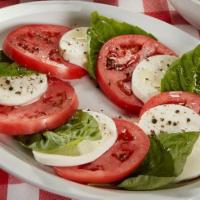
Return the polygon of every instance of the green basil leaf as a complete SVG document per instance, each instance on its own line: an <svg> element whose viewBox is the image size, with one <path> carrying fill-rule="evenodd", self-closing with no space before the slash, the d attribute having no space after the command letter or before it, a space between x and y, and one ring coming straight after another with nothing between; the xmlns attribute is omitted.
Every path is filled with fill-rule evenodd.
<svg viewBox="0 0 200 200"><path fill-rule="evenodd" d="M118 21L104 16L99 15L97 12L93 12L92 14L91 12L91 22L90 29L88 32L88 58L87 69L90 76L95 79L95 74L96 60L101 47L106 41L116 36L120 35L129 34L133 34L146 35L150 37L155 38L152 34L148 33L142 29L136 26L123 22Z"/></svg>
<svg viewBox="0 0 200 200"><path fill-rule="evenodd" d="M141 174L146 175L154 175L162 177L167 177L174 176L174 161L172 155L168 152L163 144L162 144L157 135L152 135L150 138L150 148L148 153L145 159L139 168L135 171L133 175L137 175Z"/></svg>
<svg viewBox="0 0 200 200"><path fill-rule="evenodd" d="M26 69L27 68L22 67L17 64L13 62L13 63L4 62L0 62L0 76L27 76L31 75L36 74L34 71Z"/></svg>
<svg viewBox="0 0 200 200"><path fill-rule="evenodd" d="M192 151L193 147L199 136L199 133L197 132L187 132L185 133L175 133L171 134L163 133L158 136L160 141L164 147L171 155L173 159L174 163L174 176L176 176L180 175L183 170L187 158L190 154Z"/></svg>
<svg viewBox="0 0 200 200"><path fill-rule="evenodd" d="M172 183L175 179L175 177L160 177L149 175L139 175L139 176L132 178L128 178L123 181L119 186L119 187L127 190L132 190L137 191L153 190L167 186Z"/></svg>
<svg viewBox="0 0 200 200"><path fill-rule="evenodd" d="M199 132L187 132L183 133L174 133L170 134L166 133L162 133L157 136L154 135L150 137L150 149L145 160L144 161L135 173L132 174L132 177L129 177L121 182L118 187L129 190L149 190L161 188L166 187L173 183L176 177L181 174L185 165L186 160L193 148L193 147L199 136Z"/></svg>
<svg viewBox="0 0 200 200"><path fill-rule="evenodd" d="M97 140L101 139L101 135L99 127L97 122L91 115L86 112L80 110L75 113L75 114L69 122L60 127L53 131L47 131L43 133L33 134L35 135L19 136L15 138L25 147L36 151L53 154L68 155L79 155L79 153L76 147L81 141L86 140Z"/></svg>
<svg viewBox="0 0 200 200"><path fill-rule="evenodd" d="M198 66L199 69L200 65L200 48L199 47L200 45L199 45L194 49L193 54L193 63L197 66Z"/></svg>
<svg viewBox="0 0 200 200"><path fill-rule="evenodd" d="M198 45L195 49L187 53L186 53L178 59L173 63L172 63L164 76L161 81L161 91L186 91L193 92L199 94L200 94L200 45Z"/></svg>
<svg viewBox="0 0 200 200"><path fill-rule="evenodd" d="M0 50L0 76L26 76L36 74L34 71L26 69L27 68L22 67L14 62L9 58L6 56L2 50Z"/></svg>

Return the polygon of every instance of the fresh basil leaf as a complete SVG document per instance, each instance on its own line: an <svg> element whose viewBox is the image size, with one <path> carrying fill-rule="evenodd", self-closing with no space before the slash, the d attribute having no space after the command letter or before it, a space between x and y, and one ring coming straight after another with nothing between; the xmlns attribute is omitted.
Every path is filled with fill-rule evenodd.
<svg viewBox="0 0 200 200"><path fill-rule="evenodd" d="M188 132L184 133L175 133L171 134L163 133L158 136L160 141L164 147L171 155L173 159L174 163L174 176L176 176L180 175L183 170L187 158L190 154L192 151L193 147L195 143L199 137L199 133L197 132Z"/></svg>
<svg viewBox="0 0 200 200"><path fill-rule="evenodd" d="M101 47L106 41L114 37L119 35L132 34L146 35L150 37L155 38L152 34L148 33L142 29L136 26L123 22L122 22L109 18L100 15L96 12L92 12L91 15L91 20L90 29L88 32L88 58L87 69L90 76L95 79L95 70L96 60Z"/></svg>
<svg viewBox="0 0 200 200"><path fill-rule="evenodd" d="M99 41L98 42L98 38L95 34L95 33L90 30L88 32L88 42L89 44L87 52L87 65L86 65L89 76L93 78L94 79L96 78L95 74L96 62L97 57L101 47L103 43Z"/></svg>
<svg viewBox="0 0 200 200"><path fill-rule="evenodd" d="M174 176L174 161L172 155L166 149L159 139L159 137L155 134L150 137L150 148L148 153L145 159L139 168L135 171L133 175L137 175L141 174L146 175L155 175L161 177L163 176L164 177Z"/></svg>
<svg viewBox="0 0 200 200"><path fill-rule="evenodd" d="M27 76L35 74L37 74L31 70L25 69L27 68L22 67L17 64L13 62L13 63L4 62L0 62L0 76Z"/></svg>
<svg viewBox="0 0 200 200"><path fill-rule="evenodd" d="M32 75L36 73L31 70L25 69L27 68L22 67L14 62L8 57L6 56L2 50L0 50L0 76L23 76Z"/></svg>
<svg viewBox="0 0 200 200"><path fill-rule="evenodd" d="M178 59L173 63L172 63L164 76L161 81L161 91L186 91L193 92L199 94L200 94L200 45L198 45L195 49L187 53L186 53Z"/></svg>
<svg viewBox="0 0 200 200"><path fill-rule="evenodd" d="M75 114L70 121L57 129L53 131L47 131L43 133L33 134L35 135L19 136L15 138L25 147L36 151L47 153L65 155L79 155L79 153L76 147L81 141L86 140L96 140L101 139L101 135L99 127L97 122L91 115L86 112L80 110L75 113Z"/></svg>
<svg viewBox="0 0 200 200"><path fill-rule="evenodd" d="M150 149L145 160L144 161L136 172L132 174L132 176L122 181L118 186L118 187L129 190L149 190L161 188L169 186L169 184L173 184L173 182L178 175L180 175L184 167L187 158L191 152L193 147L199 136L199 133L195 132L186 132L184 133L174 133L170 134L166 133L162 133L157 136L154 135L150 137Z"/></svg>
<svg viewBox="0 0 200 200"><path fill-rule="evenodd" d="M199 47L200 45L199 45L194 49L193 54L193 62L196 66L200 67L200 48Z"/></svg>
<svg viewBox="0 0 200 200"><path fill-rule="evenodd" d="M132 178L128 178L123 181L119 186L121 188L128 190L142 191L149 190L154 190L160 188L162 188L172 183L175 179L175 177L160 177L149 175L139 175L139 176Z"/></svg>

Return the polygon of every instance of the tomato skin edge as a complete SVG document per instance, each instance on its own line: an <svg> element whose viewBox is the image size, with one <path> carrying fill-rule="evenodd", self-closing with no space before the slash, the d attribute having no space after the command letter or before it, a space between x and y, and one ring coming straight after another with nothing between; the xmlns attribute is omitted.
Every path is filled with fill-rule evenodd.
<svg viewBox="0 0 200 200"><path fill-rule="evenodd" d="M6 55L17 63L25 67L34 71L40 72L62 80L80 79L81 78L87 74L87 70L81 67L63 60L62 62L66 67L67 68L62 67L62 68L56 66L52 64L44 63L46 62L39 61L26 53L23 53L16 49L11 43L12 39L19 30L19 28L18 28L9 33L5 39L3 45L3 50ZM28 28L30 26L36 26L34 27L46 25L44 24L33 24L31 25L27 25ZM60 26L64 29L69 30L71 30L69 28ZM22 28L26 27L26 25L21 27L20 28ZM52 26L56 26L58 25L54 25ZM47 25L50 26L52 25Z"/></svg>
<svg viewBox="0 0 200 200"><path fill-rule="evenodd" d="M69 84L63 82L58 79L54 78L49 78L49 79L57 81L62 82L62 84L68 84L67 88L71 90L70 91L73 95L71 100L70 98L70 106L66 109L62 109L58 110L55 114L55 112L49 116L38 119L38 118L34 119L24 118L13 121L14 120L1 120L0 123L0 133L7 135L13 136L20 135L26 135L33 134L45 131L54 129L62 125L68 121L72 116L77 109L78 107L78 99L73 87ZM29 106L33 106L30 103L27 108L31 108ZM45 92L44 95L40 98L42 99L46 94ZM23 109L27 106L22 106Z"/></svg>
<svg viewBox="0 0 200 200"><path fill-rule="evenodd" d="M168 104L177 104L185 106L190 108L191 109L192 109L199 114L200 114L200 95L194 93L183 91L172 91L168 92L163 92L154 96L145 103L140 113L139 117L141 117L144 113L145 112L154 107L159 105Z"/></svg>
<svg viewBox="0 0 200 200"><path fill-rule="evenodd" d="M143 141L142 146L139 147L145 152L140 151L140 156L142 156L139 161L138 158L135 164L135 162L134 162L132 167L128 167L130 168L124 172L122 168L128 165L127 164L127 163L117 170L119 170L117 173L114 168L113 171L101 171L103 170L97 171L91 171L86 169L81 169L80 170L78 166L72 167L66 167L68 168L62 167L53 167L55 173L65 179L73 181L80 183L86 184L90 183L99 184L113 183L121 180L126 177L139 167L145 158L149 150L150 146L150 142L148 136L137 126L133 124L132 123L131 127L134 127L136 131L141 132L138 134L142 133L141 137L143 137ZM124 120L116 119L114 119L116 125L122 122L123 123L131 123ZM105 153L109 152L109 150ZM123 127L122 125L121 128Z"/></svg>
<svg viewBox="0 0 200 200"><path fill-rule="evenodd" d="M55 72L53 73L49 71L48 70L49 64L44 63L39 63L37 60L30 57L28 58L29 60L29 66L27 67L28 66L24 63L27 63L27 58L18 51L17 50L12 48L11 45L10 46L6 40L5 41L3 45L3 49L5 53L10 59L23 66L26 68L49 75L53 77L55 77L59 79L66 80L79 79L86 75L87 73L87 71L86 70L71 63L67 62L65 62L65 65L68 65L72 70L75 70L72 72L68 71L66 66L66 69L59 69L59 68L52 65L49 66L56 68L53 71ZM41 65L43 66L41 69Z"/></svg>
<svg viewBox="0 0 200 200"><path fill-rule="evenodd" d="M116 105L120 108L124 110L125 112L129 114L133 114L137 115L139 114L141 109L142 109L143 104L142 102L138 100L138 103L134 105L126 104L123 103L125 102L121 102L121 101L115 93L111 93L111 92L107 90L106 82L104 85L103 77L101 77L99 72L99 68L97 66L96 71L96 75L97 81L101 89L107 98L111 100L112 103Z"/></svg>
<svg viewBox="0 0 200 200"><path fill-rule="evenodd" d="M130 78L130 74L132 74L135 68L140 61L145 58L154 55L164 54L171 55L177 55L173 51L161 43L153 39L143 35L138 35L128 34L126 35L122 35L114 37L105 42L101 48L96 62L96 78L99 85L102 91L108 99L110 99L112 103L116 105L120 108L124 110L126 113L139 115L140 111L144 105L143 102L136 97L133 92L131 95L130 88L128 91L124 90L125 86L123 84L131 84L126 88L130 87L132 91L132 87ZM123 64L119 64L122 68L122 69L116 67L118 63L112 57L121 59L120 56L124 54L124 49L131 47L132 44L134 47L138 47L133 54L136 57L133 57L134 62L132 66L127 66L123 69ZM108 60L109 56L112 58L108 65ZM120 54L120 47L123 51ZM122 87L121 85L120 81L122 81Z"/></svg>
<svg viewBox="0 0 200 200"><path fill-rule="evenodd" d="M27 121L27 126L23 122L23 126L20 121L16 123L15 124L6 122L7 123L0 122L0 132L3 134L12 136L23 135L28 135L37 133L42 131L51 130L57 128L58 126L49 122L50 121L54 120L49 118L47 123L45 118L35 125L30 127L28 124L31 122ZM71 115L68 114L70 113L65 111L65 118L62 117L64 116L57 116L56 119L57 124L62 125L71 118ZM74 102L74 105L77 109L78 105L78 101L76 97L75 97L71 100ZM39 128L42 123L44 127L47 127L42 130ZM73 106L71 106L71 112L73 112L74 113L76 109L73 108ZM17 128L17 133L16 131ZM29 131L26 130L28 129ZM55 118L54 119L55 121Z"/></svg>

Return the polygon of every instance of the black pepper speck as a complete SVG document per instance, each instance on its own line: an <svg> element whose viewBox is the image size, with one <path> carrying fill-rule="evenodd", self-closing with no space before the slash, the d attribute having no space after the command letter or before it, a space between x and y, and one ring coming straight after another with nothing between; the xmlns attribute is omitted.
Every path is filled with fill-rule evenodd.
<svg viewBox="0 0 200 200"><path fill-rule="evenodd" d="M21 92L20 91L16 91L15 94L21 95Z"/></svg>
<svg viewBox="0 0 200 200"><path fill-rule="evenodd" d="M12 91L13 89L12 85L10 88L9 86L9 90Z"/></svg>
<svg viewBox="0 0 200 200"><path fill-rule="evenodd" d="M168 125L172 125L170 124L173 122L169 121L167 123Z"/></svg>
<svg viewBox="0 0 200 200"><path fill-rule="evenodd" d="M177 126L177 123L175 122L173 122L173 126Z"/></svg>
<svg viewBox="0 0 200 200"><path fill-rule="evenodd" d="M153 124L156 124L157 123L157 119L153 118L152 121Z"/></svg>
<svg viewBox="0 0 200 200"><path fill-rule="evenodd" d="M6 80L5 82L8 86L10 84L10 80Z"/></svg>
<svg viewBox="0 0 200 200"><path fill-rule="evenodd" d="M187 118L187 122L190 122L192 120L189 118Z"/></svg>

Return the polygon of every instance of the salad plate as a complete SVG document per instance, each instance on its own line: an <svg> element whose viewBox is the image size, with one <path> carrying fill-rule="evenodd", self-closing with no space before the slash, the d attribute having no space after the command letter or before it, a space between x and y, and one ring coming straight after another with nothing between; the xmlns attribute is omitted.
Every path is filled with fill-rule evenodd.
<svg viewBox="0 0 200 200"><path fill-rule="evenodd" d="M145 15L132 13L132 12L115 7L101 4L96 4L80 1L42 1L38 2L34 2L21 4L1 9L0 12L0 48L2 48L3 42L8 33L15 28L25 24L37 23L63 25L70 27L85 26L89 26L90 15L94 10L107 17L126 22L130 24L136 25L142 28L146 31L153 34L157 39L175 52L180 55L196 47L199 42L198 40L180 30L166 23ZM137 199L145 200L150 199L161 200L176 200L180 199L190 200L188 199L197 200L200 198L200 182L196 181L191 182L178 187L167 189L152 191L129 191L99 188L81 184L66 180L56 176L51 168L42 165L35 161L29 151L25 150L15 140L0 133L0 167L12 174L26 181L43 189L63 196L84 200L97 200L124 199L128 200ZM70 81L74 87L80 103L80 108L84 109L88 109L104 113L111 117L122 116L134 120L133 117L125 115L118 107L114 105L105 97L88 77L81 78L83 79Z"/></svg>

